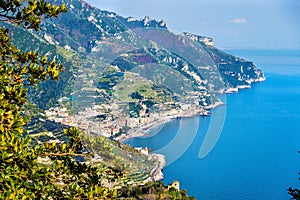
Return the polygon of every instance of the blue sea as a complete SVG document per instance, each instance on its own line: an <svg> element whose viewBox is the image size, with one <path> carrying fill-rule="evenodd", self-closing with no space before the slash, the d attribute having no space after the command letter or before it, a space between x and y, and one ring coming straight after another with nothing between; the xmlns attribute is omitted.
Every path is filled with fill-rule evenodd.
<svg viewBox="0 0 300 200"><path fill-rule="evenodd" d="M232 50L227 52L249 60L255 62L260 69L264 70L266 78L265 82L253 84L252 88L240 91L239 93L227 95L226 99L227 105L212 110L212 115L208 117L195 117L183 119L177 119L160 126L149 133L149 137L131 139L128 143L134 146L148 147L159 153L170 144L176 141L172 148L165 152L168 163L163 172L165 177L163 181L167 184L179 179L181 189L186 189L189 195L204 200L237 200L241 199L254 200L275 200L290 199L287 190L290 186L299 187L300 156L298 152L300 148L300 50ZM217 140L214 148L204 158L200 158L199 153L209 128L214 126L214 119L218 119L220 114L225 117L223 129L213 137ZM179 132L186 134L187 141L183 137L177 138Z"/></svg>

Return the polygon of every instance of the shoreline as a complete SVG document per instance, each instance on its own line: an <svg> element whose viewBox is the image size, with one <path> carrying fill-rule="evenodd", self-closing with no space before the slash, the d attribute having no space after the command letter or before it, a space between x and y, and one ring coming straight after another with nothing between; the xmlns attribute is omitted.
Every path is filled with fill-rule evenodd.
<svg viewBox="0 0 300 200"><path fill-rule="evenodd" d="M254 83L262 82L266 81L266 77L263 76L263 77L258 78L254 79L250 79L247 81L245 81L249 84L247 85L239 85L235 87L231 87L220 90L219 92L225 94L231 94L239 92L242 88L242 90L245 89L250 89L253 82Z"/></svg>
<svg viewBox="0 0 300 200"><path fill-rule="evenodd" d="M197 110L193 112L187 111L178 115L179 114L169 116L155 120L151 122L129 130L127 134L123 134L115 139L119 142L123 143L130 139L137 137L141 137L149 135L146 133L152 130L150 129L152 129L164 123L166 123L179 118L186 118L198 116L209 116L210 114L209 110L226 104L220 101L217 102L211 105L207 106L202 110ZM152 181L160 181L164 179L163 170L163 169L166 164L166 162L165 155L161 154L151 153L149 155L152 159L156 159L158 161L157 162L156 166L152 169L150 174L152 179Z"/></svg>
<svg viewBox="0 0 300 200"><path fill-rule="evenodd" d="M162 154L150 154L152 157L153 158L157 160L157 164L156 165L151 171L151 174L150 172L153 181L160 181L164 179L163 171L162 173L164 167L166 164L166 160L164 155Z"/></svg>
<svg viewBox="0 0 300 200"><path fill-rule="evenodd" d="M156 127L162 124L170 121L177 118L169 118L165 119L162 119L156 120L141 126L133 128L128 131L126 135L124 134L123 134L115 139L115 140L120 142L123 143L128 140L133 138L138 137L147 136L147 132L148 132L155 127Z"/></svg>
<svg viewBox="0 0 300 200"><path fill-rule="evenodd" d="M129 130L126 135L124 134L123 134L118 137L114 139L117 141L123 143L128 140L133 138L147 136L147 132L152 131L150 130L164 123L170 122L171 121L175 119L184 118L188 118L198 116L209 116L210 114L209 110L210 110L223 105L227 105L224 102L220 101L217 102L211 105L207 106L202 110L186 111L182 113L168 116L154 120L154 121L144 124L140 125L142 126L135 127Z"/></svg>

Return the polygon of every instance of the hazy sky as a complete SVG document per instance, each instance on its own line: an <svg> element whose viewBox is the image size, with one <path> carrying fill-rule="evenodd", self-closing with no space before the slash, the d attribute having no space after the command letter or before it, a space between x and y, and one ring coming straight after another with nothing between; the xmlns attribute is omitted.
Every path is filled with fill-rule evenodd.
<svg viewBox="0 0 300 200"><path fill-rule="evenodd" d="M127 17L132 16L136 18L143 18L145 15L155 19L163 19L167 22L169 29L178 32L188 32L211 37L215 40L216 46L223 48L235 48L239 47L246 48L300 48L300 0L171 0L115 0L85 0L89 3L101 9L115 12Z"/></svg>

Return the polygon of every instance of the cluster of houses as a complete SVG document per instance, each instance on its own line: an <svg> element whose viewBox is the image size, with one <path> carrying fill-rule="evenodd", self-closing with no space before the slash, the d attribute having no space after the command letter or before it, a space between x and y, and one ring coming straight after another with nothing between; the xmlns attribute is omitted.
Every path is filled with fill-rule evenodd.
<svg viewBox="0 0 300 200"><path fill-rule="evenodd" d="M61 123L65 125L76 126L90 133L95 133L100 134L106 137L110 137L120 133L122 129L120 129L126 125L126 119L120 119L117 121L107 112L110 108L110 105L103 105L101 106L94 106L91 108L85 108L85 110L79 112L75 115L72 114L70 110L65 107L52 107L48 110L45 111L46 117L50 120Z"/></svg>
<svg viewBox="0 0 300 200"><path fill-rule="evenodd" d="M145 124L149 124L154 121L159 120L163 118L174 118L187 116L192 115L190 116L201 114L210 114L203 110L199 110L199 106L188 104L180 104L173 102L168 102L156 105L156 112L150 114L148 109L146 105L142 104L141 108L138 113L136 117L133 116L129 117L120 107L125 105L115 103L111 104L106 104L94 105L90 107L83 108L75 114L70 106L62 104L45 111L45 113L48 119L65 125L78 127L89 133L94 133L99 134L106 137L114 137L118 136L124 132L128 128L135 128ZM64 100L63 98L60 102L61 104Z"/></svg>

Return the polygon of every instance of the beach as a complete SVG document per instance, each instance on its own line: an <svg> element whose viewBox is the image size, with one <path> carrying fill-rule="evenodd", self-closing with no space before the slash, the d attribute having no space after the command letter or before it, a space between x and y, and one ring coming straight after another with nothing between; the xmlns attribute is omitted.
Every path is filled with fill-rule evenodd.
<svg viewBox="0 0 300 200"><path fill-rule="evenodd" d="M126 134L122 134L122 135L116 138L116 140L122 143L123 143L127 140L132 138L146 136L149 131L153 128L158 126L171 120L176 118L177 117L173 117L171 118L160 119L150 122L151 123L142 124L141 126L130 129Z"/></svg>
<svg viewBox="0 0 300 200"><path fill-rule="evenodd" d="M213 109L219 106L226 105L224 102L219 101L213 104L197 110L198 109L193 110L183 111L182 113L161 117L152 121L148 123L142 124L139 126L131 129L125 134L123 134L116 138L116 140L122 143L123 143L127 140L137 137L147 136L147 132L152 131L150 130L160 125L168 122L174 119L181 118L186 118L196 116L207 116L211 115L209 110Z"/></svg>

